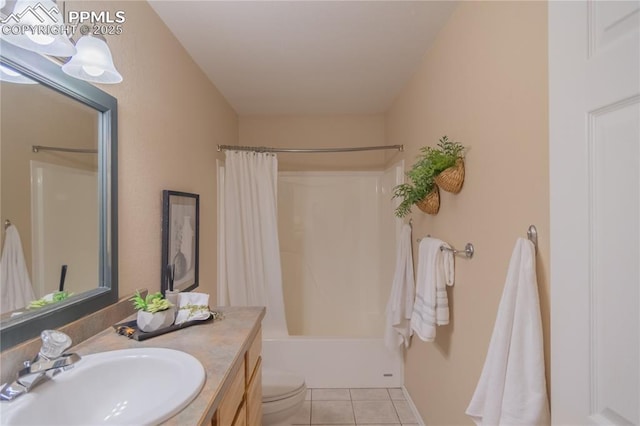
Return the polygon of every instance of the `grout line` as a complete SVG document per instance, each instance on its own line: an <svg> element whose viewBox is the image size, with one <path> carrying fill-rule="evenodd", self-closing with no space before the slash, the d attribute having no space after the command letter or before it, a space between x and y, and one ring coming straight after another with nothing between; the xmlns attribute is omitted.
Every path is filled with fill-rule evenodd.
<svg viewBox="0 0 640 426"><path fill-rule="evenodd" d="M352 413L354 425L358 425L357 424L355 413L355 409L354 409L352 393L351 392L352 388L349 388L350 402L351 403Z"/></svg>
<svg viewBox="0 0 640 426"><path fill-rule="evenodd" d="M392 399L392 404L394 411L395 412L399 422L402 423L400 417L399 413L394 401Z"/></svg>

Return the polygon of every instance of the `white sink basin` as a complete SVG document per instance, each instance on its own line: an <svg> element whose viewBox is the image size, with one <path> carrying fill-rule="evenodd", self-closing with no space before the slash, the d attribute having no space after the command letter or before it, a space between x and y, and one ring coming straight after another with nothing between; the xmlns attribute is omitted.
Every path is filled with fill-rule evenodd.
<svg viewBox="0 0 640 426"><path fill-rule="evenodd" d="M199 392L205 380L205 370L198 360L189 354L175 350L159 348L142 348L105 352L84 356L71 370L63 372L13 401L0 403L0 423L10 425L128 425L151 425L161 423L177 413L192 401Z"/></svg>

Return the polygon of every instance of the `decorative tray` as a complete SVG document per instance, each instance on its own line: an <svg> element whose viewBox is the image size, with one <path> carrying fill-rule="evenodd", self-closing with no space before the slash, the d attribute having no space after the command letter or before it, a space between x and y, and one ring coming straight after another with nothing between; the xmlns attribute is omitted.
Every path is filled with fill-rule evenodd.
<svg viewBox="0 0 640 426"><path fill-rule="evenodd" d="M133 320L113 325L113 327L117 333L135 340L141 341L178 330L192 326L211 322L215 318L220 318L219 313L210 313L209 317L204 320L195 320L187 321L178 325L173 324L173 325L150 332L142 332L137 326L137 320Z"/></svg>

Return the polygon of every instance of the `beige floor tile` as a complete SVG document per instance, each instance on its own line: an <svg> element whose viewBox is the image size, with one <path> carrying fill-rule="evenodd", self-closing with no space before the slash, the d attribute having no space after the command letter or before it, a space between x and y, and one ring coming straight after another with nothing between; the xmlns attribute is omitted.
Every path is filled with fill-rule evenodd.
<svg viewBox="0 0 640 426"><path fill-rule="evenodd" d="M305 401L309 401L313 398L311 396L312 392L312 389L307 389L306 392Z"/></svg>
<svg viewBox="0 0 640 426"><path fill-rule="evenodd" d="M406 424L413 423L417 423L416 419L407 401L395 400L397 401L393 401L396 411L401 422Z"/></svg>
<svg viewBox="0 0 640 426"><path fill-rule="evenodd" d="M352 404L351 401L319 401L313 400L311 404L311 424L315 425L330 424L355 424Z"/></svg>
<svg viewBox="0 0 640 426"><path fill-rule="evenodd" d="M310 421L311 413L311 401L304 401L302 406L298 412L291 418L291 425L309 425L311 420Z"/></svg>
<svg viewBox="0 0 640 426"><path fill-rule="evenodd" d="M351 389L350 388L351 398L354 401L363 401L386 400L390 400L389 393L386 388L355 388Z"/></svg>
<svg viewBox="0 0 640 426"><path fill-rule="evenodd" d="M313 401L337 401L352 400L348 389L343 389L325 388L327 389L322 388L318 389L312 389L312 397L311 397Z"/></svg>
<svg viewBox="0 0 640 426"><path fill-rule="evenodd" d="M374 424L378 423L387 424L400 424L400 421L397 415L394 407L392 401L353 401L353 407L357 424Z"/></svg>
<svg viewBox="0 0 640 426"><path fill-rule="evenodd" d="M405 400L405 396L403 390L400 388L389 388L388 391L392 400Z"/></svg>

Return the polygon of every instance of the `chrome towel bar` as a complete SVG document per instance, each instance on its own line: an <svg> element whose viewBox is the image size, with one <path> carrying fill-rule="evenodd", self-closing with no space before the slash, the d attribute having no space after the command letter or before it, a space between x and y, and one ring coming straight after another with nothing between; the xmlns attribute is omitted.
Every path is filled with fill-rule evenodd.
<svg viewBox="0 0 640 426"><path fill-rule="evenodd" d="M463 255L467 258L469 259L473 258L474 252L474 247L472 243L467 243L463 251L444 246L440 246L440 251L447 251L451 252L455 255Z"/></svg>
<svg viewBox="0 0 640 426"><path fill-rule="evenodd" d="M469 242L465 246L464 250L459 250L445 246L444 245L440 246L440 251L448 251L453 253L453 255L463 255L469 259L473 258L475 250L473 244ZM422 238L419 238L416 240L419 244L422 240ZM429 234L427 237L431 237Z"/></svg>
<svg viewBox="0 0 640 426"><path fill-rule="evenodd" d="M473 258L475 250L473 244L469 242L465 246L464 250L459 250L443 246L439 247L441 251L449 251L456 255L463 255L469 259ZM530 225L527 231L527 237L534 245L537 254L538 248L538 233L535 225ZM416 242L420 243L423 238L417 238ZM410 218L409 224L412 228L412 221ZM431 237L431 235L427 235L427 237Z"/></svg>

